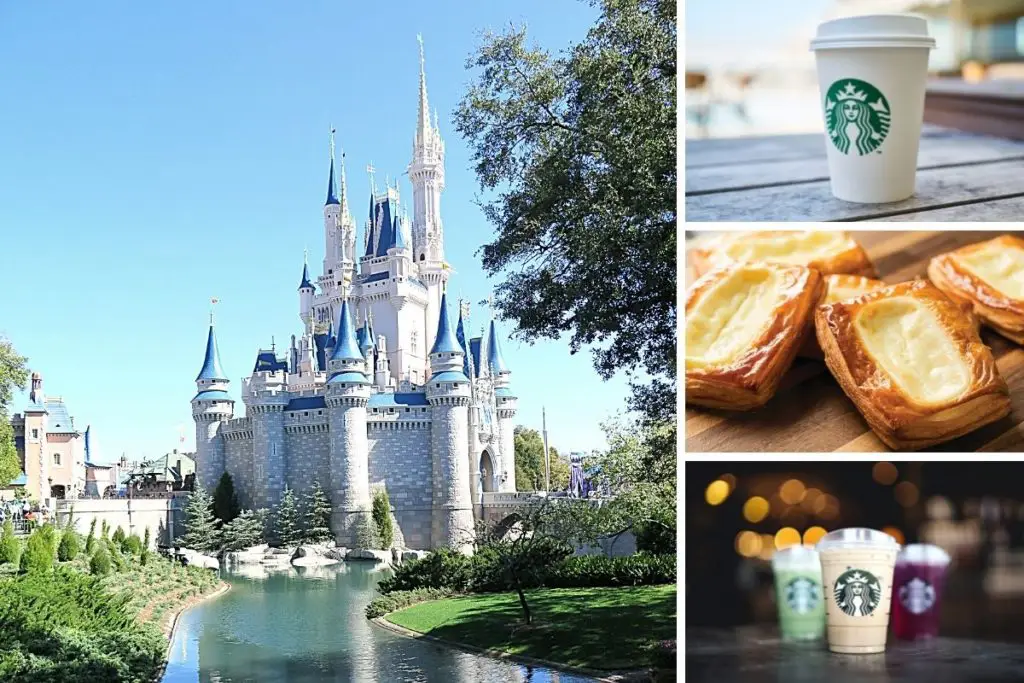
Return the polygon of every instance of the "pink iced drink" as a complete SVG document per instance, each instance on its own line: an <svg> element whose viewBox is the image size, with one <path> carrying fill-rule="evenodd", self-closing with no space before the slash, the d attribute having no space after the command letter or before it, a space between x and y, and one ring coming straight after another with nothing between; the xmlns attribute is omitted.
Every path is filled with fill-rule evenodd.
<svg viewBox="0 0 1024 683"><path fill-rule="evenodd" d="M938 635L941 598L950 557L940 547L927 544L913 544L905 547L897 558L894 570L892 605L892 623L895 637L904 640L913 640L934 637Z"/></svg>

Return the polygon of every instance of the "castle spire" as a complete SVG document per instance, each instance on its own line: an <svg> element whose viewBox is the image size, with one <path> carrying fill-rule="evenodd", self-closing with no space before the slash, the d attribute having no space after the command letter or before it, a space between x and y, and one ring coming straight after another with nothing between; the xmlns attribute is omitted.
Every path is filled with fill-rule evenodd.
<svg viewBox="0 0 1024 683"><path fill-rule="evenodd" d="M304 263L302 275L299 288L300 291L304 289L314 289L309 279L308 270L308 250L304 250Z"/></svg>
<svg viewBox="0 0 1024 683"><path fill-rule="evenodd" d="M492 317L490 323L490 327L487 345L488 345L488 364L491 374L495 376L502 374L506 374L510 372L504 360L499 342L499 338L496 332L495 322Z"/></svg>
<svg viewBox="0 0 1024 683"><path fill-rule="evenodd" d="M330 360L353 361L363 362L364 358L358 346L353 320L348 299L343 300L338 329L338 338Z"/></svg>
<svg viewBox="0 0 1024 683"><path fill-rule="evenodd" d="M469 355L466 343L464 319L465 305L461 297L458 302L459 304L459 315L456 332L456 338L464 354L463 371L467 377L471 377Z"/></svg>
<svg viewBox="0 0 1024 683"><path fill-rule="evenodd" d="M227 380L226 373L222 370L214 329L211 311L211 319L208 334L204 363L195 381L204 380Z"/></svg>
<svg viewBox="0 0 1024 683"><path fill-rule="evenodd" d="M345 164L345 152L342 148L340 170L340 201L342 209L342 217L349 213L349 205L347 195L347 184Z"/></svg>
<svg viewBox="0 0 1024 683"><path fill-rule="evenodd" d="M419 45L420 73L419 76L419 104L417 134L417 140L421 145L427 142L430 131L429 108L425 72L425 64L424 47L422 35L418 33L417 38Z"/></svg>
<svg viewBox="0 0 1024 683"><path fill-rule="evenodd" d="M442 353L464 353L452 329L449 319L448 311L447 307L446 292L444 292L441 299L437 331L435 337L434 344L430 352L431 355Z"/></svg>
<svg viewBox="0 0 1024 683"><path fill-rule="evenodd" d="M335 180L335 163L334 152L335 144L334 140L335 130L332 125L330 132L330 164L328 185L327 192L327 197L325 205L337 205L340 203L337 195L337 188Z"/></svg>

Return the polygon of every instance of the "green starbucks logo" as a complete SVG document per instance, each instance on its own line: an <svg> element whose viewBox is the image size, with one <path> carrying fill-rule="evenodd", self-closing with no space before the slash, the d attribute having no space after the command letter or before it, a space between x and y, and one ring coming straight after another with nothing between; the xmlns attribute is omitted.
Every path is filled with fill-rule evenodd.
<svg viewBox="0 0 1024 683"><path fill-rule="evenodd" d="M867 616L874 612L880 602L882 593L880 584L877 578L870 573L862 570L850 569L839 576L835 583L833 594L837 606L850 617Z"/></svg>
<svg viewBox="0 0 1024 683"><path fill-rule="evenodd" d="M826 129L831 141L841 153L849 155L866 155L879 149L889 132L891 121L891 113L888 102L881 92L869 83L856 79L844 79L834 82L826 93L825 104Z"/></svg>
<svg viewBox="0 0 1024 683"><path fill-rule="evenodd" d="M820 584L805 577L797 577L788 582L785 587L785 600L791 611L799 615L807 614L813 611L821 600Z"/></svg>

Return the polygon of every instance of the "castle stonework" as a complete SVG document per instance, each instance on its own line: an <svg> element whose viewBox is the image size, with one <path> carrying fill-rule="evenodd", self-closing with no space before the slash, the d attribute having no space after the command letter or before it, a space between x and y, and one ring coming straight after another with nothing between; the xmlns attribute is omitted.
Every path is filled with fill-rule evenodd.
<svg viewBox="0 0 1024 683"><path fill-rule="evenodd" d="M356 547L369 520L373 491L386 488L392 505L397 542L411 548L464 547L472 541L483 493L516 491L513 437L516 402L493 319L486 334L467 339L468 311L460 302L457 326L452 327L445 288L452 270L445 260L439 196L444 188L444 146L436 121L431 126L421 47L418 116L409 175L413 188L412 218L405 213L397 186L378 191L371 178L369 213L358 254L343 157L337 186L332 132L328 187L324 213L325 251L322 274L313 286L305 263L299 287L299 317L304 329L281 358L275 348L259 351L252 374L241 383L246 416L235 418L228 380L221 366L212 319L192 407L196 426L197 482L211 491L225 471L231 475L242 507L274 508L287 485L301 497L319 481L333 504L332 527L339 545Z"/></svg>

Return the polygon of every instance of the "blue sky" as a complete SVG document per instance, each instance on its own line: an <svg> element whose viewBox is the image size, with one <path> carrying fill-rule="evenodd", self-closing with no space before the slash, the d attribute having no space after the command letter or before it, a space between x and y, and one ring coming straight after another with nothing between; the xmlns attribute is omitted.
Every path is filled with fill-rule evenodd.
<svg viewBox="0 0 1024 683"><path fill-rule="evenodd" d="M181 426L189 449L195 441L189 403L202 359L210 296L219 296L217 323L221 354L237 400L241 377L251 372L257 347L299 332L297 289L305 246L317 275L323 252L322 214L328 162L328 129L333 123L347 155L350 196L361 231L368 186L366 163L395 178L409 162L416 112L418 64L417 32L424 34L430 103L439 110L447 149L447 188L442 201L448 259L458 271L449 288L480 301L490 288L474 252L494 234L473 201L478 191L466 148L449 119L470 77L463 65L484 31L526 21L536 42L554 50L581 40L597 14L577 0L519 0L511 2L274 3L270 2L144 3L125 1L96 3L3 3L0 7L0 228L4 250L0 289L5 293L0 329L43 375L46 394L64 396L81 429L91 423L101 459L158 455L176 446ZM589 352L570 357L567 341L526 344L510 340L503 345L520 401L519 423L540 428L542 404L546 405L552 445L564 451L602 446L599 422L622 407L628 391L624 377L603 383L593 372ZM484 323L484 312L476 308L475 325ZM411 188L403 179L403 196L411 199Z"/></svg>

